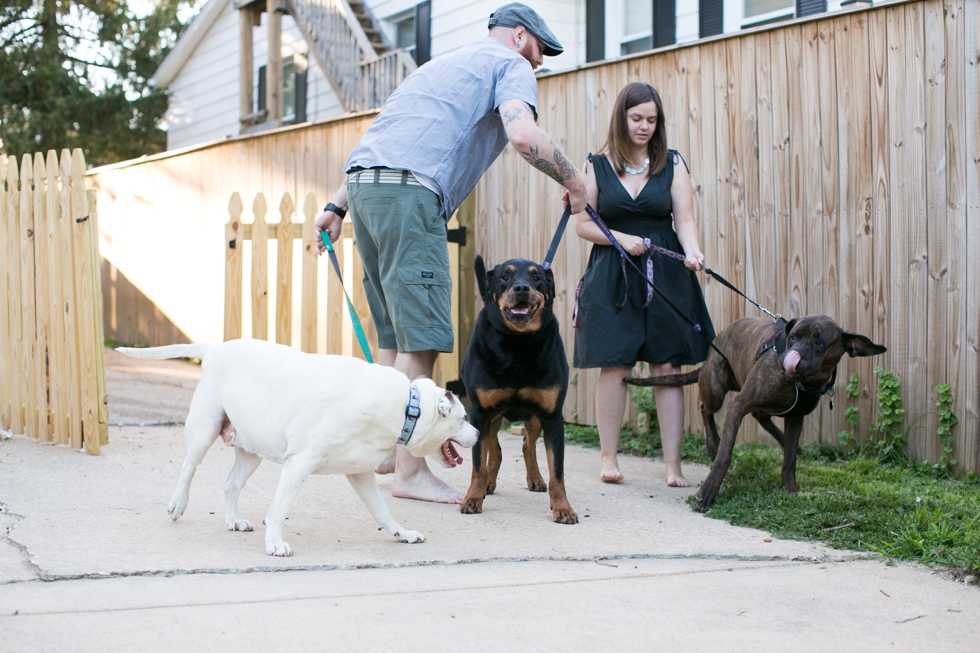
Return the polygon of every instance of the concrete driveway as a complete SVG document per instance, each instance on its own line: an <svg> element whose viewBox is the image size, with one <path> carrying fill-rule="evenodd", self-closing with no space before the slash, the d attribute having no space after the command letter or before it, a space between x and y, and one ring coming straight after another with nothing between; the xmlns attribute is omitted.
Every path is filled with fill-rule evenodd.
<svg viewBox="0 0 980 653"><path fill-rule="evenodd" d="M519 437L502 435L504 458L497 493L487 498L483 515L461 515L456 507L388 498L397 521L426 535L424 544L400 544L378 528L343 477L310 477L297 498L284 531L295 556L275 559L264 554L262 518L276 487L279 466L265 461L241 494L242 514L257 527L254 533L228 532L224 526L222 485L234 452L217 442L196 474L186 515L172 523L165 511L184 455L181 426L201 368L179 361L135 361L107 351L111 440L98 457L16 436L0 443L0 522L6 534L0 545L0 651L344 651L655 650L722 651L976 651L980 635L980 591L916 564L899 564L815 544L775 539L763 531L734 527L691 511L684 500L691 491L665 487L662 462L636 458L622 459L626 482L611 486L598 481L598 452L571 445L566 450L567 489L581 522L574 526L552 524L546 495L526 492ZM469 465L437 473L449 483L464 490L469 479ZM684 472L697 484L708 468L687 465ZM387 497L388 478L378 477Z"/></svg>

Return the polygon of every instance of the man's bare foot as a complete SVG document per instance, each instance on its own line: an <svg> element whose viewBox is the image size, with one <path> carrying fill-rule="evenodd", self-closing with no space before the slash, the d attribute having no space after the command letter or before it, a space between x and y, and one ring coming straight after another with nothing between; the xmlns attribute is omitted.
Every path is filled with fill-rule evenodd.
<svg viewBox="0 0 980 653"><path fill-rule="evenodd" d="M395 454L395 468L391 486L391 493L394 497L441 503L457 504L462 503L464 495L453 488L434 475L429 468L425 459L412 456L404 446L397 444Z"/></svg>
<svg viewBox="0 0 980 653"><path fill-rule="evenodd" d="M675 464L667 463L666 466L667 477L666 484L670 487L690 487L690 482L683 476L679 463Z"/></svg>
<svg viewBox="0 0 980 653"><path fill-rule="evenodd" d="M394 449L385 460L376 467L375 472L377 474L391 474L395 471L396 465L395 463L396 459Z"/></svg>
<svg viewBox="0 0 980 653"><path fill-rule="evenodd" d="M396 469L391 485L391 493L394 497L441 503L458 504L462 503L464 495L447 484L433 474L427 467L412 474L407 478L402 478L401 469Z"/></svg>

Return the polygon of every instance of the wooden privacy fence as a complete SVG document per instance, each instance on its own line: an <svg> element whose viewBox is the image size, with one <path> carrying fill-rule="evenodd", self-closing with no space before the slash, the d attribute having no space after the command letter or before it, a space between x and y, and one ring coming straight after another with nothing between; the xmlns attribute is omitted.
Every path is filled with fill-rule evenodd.
<svg viewBox="0 0 980 653"><path fill-rule="evenodd" d="M0 421L6 430L96 453L108 440L108 411L106 394L96 192L85 190L85 162L81 150L65 150L59 156L53 151L23 156L19 168L15 157L0 158L0 274Z"/></svg>
<svg viewBox="0 0 980 653"><path fill-rule="evenodd" d="M936 385L950 383L959 424L954 428L954 455L967 470L980 470L980 154L980 0L895 2L760 28L539 79L539 123L577 166L604 143L616 94L630 81L650 82L662 95L669 147L678 149L690 163L701 244L708 264L765 306L788 317L822 313L888 347L887 354L871 359L843 358L835 410L830 413L827 401L808 419L804 438L834 443L846 425L844 387L851 372L860 376L857 435L866 436L877 411L875 364L899 375L910 451L918 460L938 461L940 452ZM491 264L516 256L541 259L562 211L559 189L508 148L477 186L477 249ZM574 337L570 326L574 290L585 269L590 246L569 230L553 265L559 294L555 305L570 361ZM718 330L743 316L761 316L755 308L710 278L704 281L706 302ZM597 370L581 370L565 402L566 419L595 424L594 397ZM702 432L696 390L687 390L686 429ZM749 441L773 441L748 419L741 430Z"/></svg>
<svg viewBox="0 0 980 653"><path fill-rule="evenodd" d="M228 204L229 219L225 226L225 286L224 341L243 337L245 241L252 241L248 253L251 258L249 288L251 338L269 340L270 300L269 240L276 240L275 307L274 320L275 342L292 346L295 289L293 279L294 240L301 240L301 265L299 347L303 352L355 356L364 360L364 355L354 337L343 289L326 255L322 257L327 273L326 299L321 309L318 296L319 258L313 228L320 206L312 192L307 195L303 207L303 223L292 222L296 207L289 192L285 193L279 204L279 223L267 223L268 206L264 195L258 192L252 204L252 223L244 223L241 218L244 211L240 195L235 191ZM369 310L362 280L363 271L356 247L351 222L344 222L341 238L334 245L347 290L368 340L373 357L377 358L377 335ZM459 379L460 356L455 353L439 355L434 375L439 384ZM454 246L450 251L451 274L454 285L458 282L459 254ZM453 298L453 324L458 333L459 301L455 292ZM325 313L325 334L321 334L320 312ZM325 336L324 346L318 346L321 335Z"/></svg>

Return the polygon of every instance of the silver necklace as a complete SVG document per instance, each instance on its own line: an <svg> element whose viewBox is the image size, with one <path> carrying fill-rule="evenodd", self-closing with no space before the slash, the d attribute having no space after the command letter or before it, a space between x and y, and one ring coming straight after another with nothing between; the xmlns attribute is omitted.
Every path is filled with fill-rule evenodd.
<svg viewBox="0 0 980 653"><path fill-rule="evenodd" d="M644 162L642 166L638 168L632 168L629 166L624 164L624 171L632 175L637 175L642 173L646 170L649 165L650 160L648 156Z"/></svg>

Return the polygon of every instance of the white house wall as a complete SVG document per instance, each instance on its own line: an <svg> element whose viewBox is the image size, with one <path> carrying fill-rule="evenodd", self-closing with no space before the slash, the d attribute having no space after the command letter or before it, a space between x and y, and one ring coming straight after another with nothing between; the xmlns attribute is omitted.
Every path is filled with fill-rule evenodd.
<svg viewBox="0 0 980 653"><path fill-rule="evenodd" d="M171 100L167 117L169 150L239 135L240 131L240 17L232 2L225 9L169 86ZM338 100L326 78L312 57L308 57L307 120L327 119L343 113ZM258 87L258 68L267 63L268 44L267 14L263 12L261 25L253 28L253 88ZM283 57L296 53L307 53L306 43L292 17L285 15L282 22Z"/></svg>
<svg viewBox="0 0 980 653"><path fill-rule="evenodd" d="M168 132L168 150L239 134L239 30L238 13L230 2L168 87L171 97L167 118Z"/></svg>

